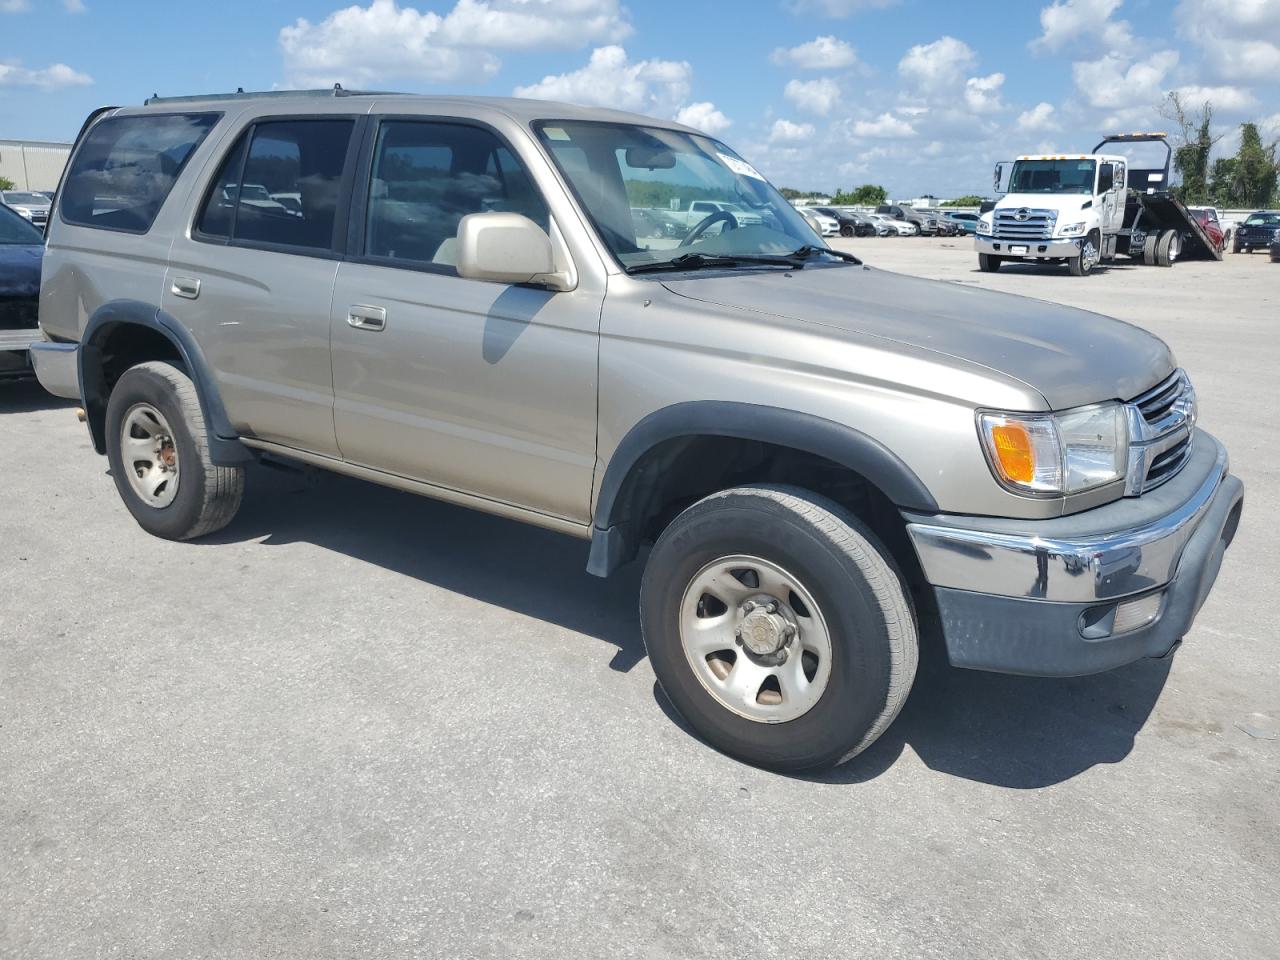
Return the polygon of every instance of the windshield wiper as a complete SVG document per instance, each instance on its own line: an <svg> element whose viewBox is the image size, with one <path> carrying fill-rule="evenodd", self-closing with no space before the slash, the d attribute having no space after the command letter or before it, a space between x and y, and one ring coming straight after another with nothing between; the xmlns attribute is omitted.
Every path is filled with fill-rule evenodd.
<svg viewBox="0 0 1280 960"><path fill-rule="evenodd" d="M781 266L794 268L803 265L803 260L793 256L766 256L746 255L738 256L695 253L688 253L669 260L637 264L627 267L627 273L632 274L646 272L691 270L705 268L748 266Z"/></svg>
<svg viewBox="0 0 1280 960"><path fill-rule="evenodd" d="M790 260L802 262L820 254L825 254L853 264L862 264L861 260L852 254L827 247L820 247L813 245L805 245L787 254Z"/></svg>

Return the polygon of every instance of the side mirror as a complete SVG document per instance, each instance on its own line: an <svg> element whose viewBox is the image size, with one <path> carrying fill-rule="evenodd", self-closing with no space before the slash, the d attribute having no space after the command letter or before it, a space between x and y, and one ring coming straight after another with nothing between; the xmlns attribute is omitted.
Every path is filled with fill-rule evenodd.
<svg viewBox="0 0 1280 960"><path fill-rule="evenodd" d="M993 177L993 191L997 193L1003 193L1002 185L1004 181L1006 162L999 162L994 166Z"/></svg>
<svg viewBox="0 0 1280 960"><path fill-rule="evenodd" d="M1097 194L1104 194L1112 190L1114 186L1114 166L1110 163L1104 163L1100 165Z"/></svg>
<svg viewBox="0 0 1280 960"><path fill-rule="evenodd" d="M537 283L556 290L568 289L565 277L556 270L554 247L548 234L530 219L520 214L505 212L487 212L464 216L459 223L457 238L457 272L463 278L509 284Z"/></svg>

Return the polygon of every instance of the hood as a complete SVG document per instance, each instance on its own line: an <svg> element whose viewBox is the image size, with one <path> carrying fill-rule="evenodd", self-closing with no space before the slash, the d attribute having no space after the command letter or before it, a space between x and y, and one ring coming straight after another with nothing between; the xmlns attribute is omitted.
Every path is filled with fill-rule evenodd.
<svg viewBox="0 0 1280 960"><path fill-rule="evenodd" d="M1004 196L995 204L998 210L1014 209L1025 207L1032 209L1047 209L1065 212L1073 212L1091 208L1095 198L1087 194L1055 194L1033 193L1024 194L1012 193Z"/></svg>
<svg viewBox="0 0 1280 960"><path fill-rule="evenodd" d="M1158 383L1174 370L1174 358L1162 340L1135 326L1091 312L1018 296L854 266L810 267L788 273L780 270L667 278L663 285L678 296L836 329L851 339L874 338L966 361L1023 382L1041 394L1053 410L1113 399L1128 400Z"/></svg>
<svg viewBox="0 0 1280 960"><path fill-rule="evenodd" d="M29 296L33 297L38 295L40 288L43 245L9 244L0 243L0 296L5 298Z"/></svg>

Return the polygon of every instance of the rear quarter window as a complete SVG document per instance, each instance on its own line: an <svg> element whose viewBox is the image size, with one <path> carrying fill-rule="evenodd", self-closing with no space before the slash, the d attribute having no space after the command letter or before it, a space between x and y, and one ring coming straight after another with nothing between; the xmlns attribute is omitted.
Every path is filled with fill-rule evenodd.
<svg viewBox="0 0 1280 960"><path fill-rule="evenodd" d="M220 117L214 113L127 116L104 119L92 127L77 150L67 174L60 200L61 217L67 223L123 232L144 233L150 229L160 209L189 158Z"/></svg>

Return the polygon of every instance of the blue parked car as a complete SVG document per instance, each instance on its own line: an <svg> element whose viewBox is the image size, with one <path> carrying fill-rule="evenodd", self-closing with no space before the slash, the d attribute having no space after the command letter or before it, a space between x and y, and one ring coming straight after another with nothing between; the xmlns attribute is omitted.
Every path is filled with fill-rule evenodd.
<svg viewBox="0 0 1280 960"><path fill-rule="evenodd" d="M976 231L976 225L980 218L978 214L963 212L955 212L949 211L944 214L945 218L953 223L961 234L966 235L973 235Z"/></svg>
<svg viewBox="0 0 1280 960"><path fill-rule="evenodd" d="M29 376L31 372L28 349L30 342L41 339L37 319L44 237L42 233L25 218L7 207L0 206L0 380Z"/></svg>

